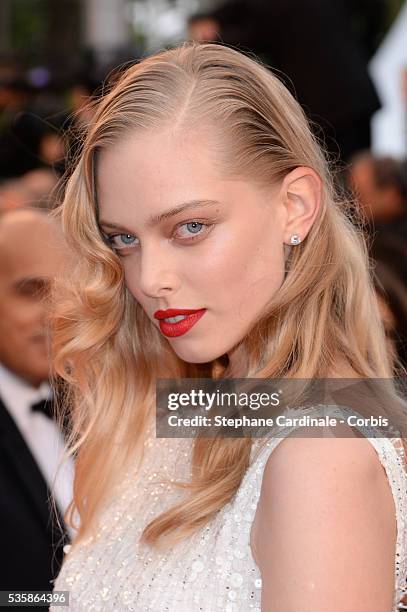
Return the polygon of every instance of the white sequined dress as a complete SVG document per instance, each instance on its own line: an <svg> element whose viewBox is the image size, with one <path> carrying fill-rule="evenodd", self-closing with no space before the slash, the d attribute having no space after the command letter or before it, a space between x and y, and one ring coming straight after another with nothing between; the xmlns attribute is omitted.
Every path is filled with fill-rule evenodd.
<svg viewBox="0 0 407 612"><path fill-rule="evenodd" d="M253 444L251 463L233 500L224 507L210 523L192 537L163 553L139 544L139 537L146 524L186 493L163 482L163 478L181 480L189 477L191 439L158 439L154 437L147 440L143 466L137 475L130 469L102 514L98 533L67 552L61 571L55 582L55 590L65 590L70 592L69 610L76 612L117 611L161 612L261 612L261 575L252 556L250 545L250 532L260 494L263 471L270 454L284 437L271 437L259 448L259 440ZM407 477L405 467L405 456L399 439L368 437L375 449L388 477L395 503L398 533L397 538L395 568L394 612L405 591L407 575ZM62 608L51 606L50 611L59 612ZM345 414L337 407L331 407L338 414Z"/></svg>

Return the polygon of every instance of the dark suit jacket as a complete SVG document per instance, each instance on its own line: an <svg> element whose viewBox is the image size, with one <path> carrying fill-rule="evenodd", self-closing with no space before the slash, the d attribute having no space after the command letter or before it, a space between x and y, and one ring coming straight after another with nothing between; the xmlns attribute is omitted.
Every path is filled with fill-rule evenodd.
<svg viewBox="0 0 407 612"><path fill-rule="evenodd" d="M63 557L63 547L69 540L65 530L62 534L50 509L48 487L44 478L12 417L0 399L0 527L1 531L0 574L0 590L38 590L53 591L53 584L49 581L56 577L59 571ZM40 609L48 610L48 606Z"/></svg>

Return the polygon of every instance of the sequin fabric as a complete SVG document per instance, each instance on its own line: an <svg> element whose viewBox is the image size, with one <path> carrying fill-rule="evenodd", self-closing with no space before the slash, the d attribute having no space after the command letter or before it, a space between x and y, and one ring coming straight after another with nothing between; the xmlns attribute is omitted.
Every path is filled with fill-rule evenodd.
<svg viewBox="0 0 407 612"><path fill-rule="evenodd" d="M181 499L185 492L173 486L172 481L189 478L192 439L157 439L151 436L146 440L143 464L139 472L129 469L102 513L99 528L96 534L71 549L66 546L66 554L61 571L55 582L55 589L70 591L70 609L74 612L121 611L156 612L261 612L261 575L252 556L250 545L250 532L260 494L263 471L270 454L285 436L254 440L250 465L233 500L221 509L214 519L192 537L164 552L153 550L139 543L139 537L144 527L157 515ZM405 591L407 571L407 478L404 453L400 439L368 437L375 449L388 477L395 503L398 531L395 564L394 612ZM342 408L333 407L334 412L344 415ZM50 612L58 612L60 608L51 605ZM318 414L318 408L314 407L311 414Z"/></svg>

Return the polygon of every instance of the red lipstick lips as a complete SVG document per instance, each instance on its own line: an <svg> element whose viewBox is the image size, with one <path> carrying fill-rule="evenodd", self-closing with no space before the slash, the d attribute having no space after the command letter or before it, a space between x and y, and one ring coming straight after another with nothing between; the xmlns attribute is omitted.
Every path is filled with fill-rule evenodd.
<svg viewBox="0 0 407 612"><path fill-rule="evenodd" d="M160 329L163 334L168 337L175 337L183 335L193 327L203 315L207 309L191 310L193 309L168 309L166 310L159 310L154 313L154 316L159 322Z"/></svg>

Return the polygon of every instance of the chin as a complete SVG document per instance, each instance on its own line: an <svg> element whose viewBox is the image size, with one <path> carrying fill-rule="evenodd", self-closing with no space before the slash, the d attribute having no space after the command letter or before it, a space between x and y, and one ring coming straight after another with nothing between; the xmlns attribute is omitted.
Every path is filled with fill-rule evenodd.
<svg viewBox="0 0 407 612"><path fill-rule="evenodd" d="M43 355L41 360L39 355L34 363L34 360L28 364L26 364L27 368L26 369L33 378L39 380L43 381L48 379L50 375L50 363L48 359L44 359Z"/></svg>
<svg viewBox="0 0 407 612"><path fill-rule="evenodd" d="M34 380L45 381L49 379L50 377L50 372L49 368L45 368L47 369L40 369L33 371L31 370L30 374Z"/></svg>
<svg viewBox="0 0 407 612"><path fill-rule="evenodd" d="M203 346L198 343L196 347L190 346L181 346L181 343L171 343L172 348L179 358L188 363L195 364L208 363L217 359L225 353L225 350L215 350L208 346Z"/></svg>

